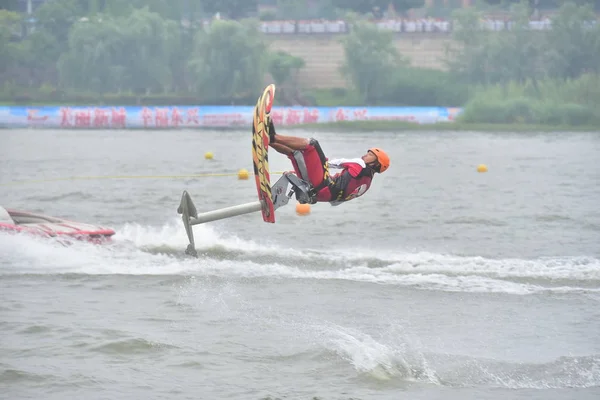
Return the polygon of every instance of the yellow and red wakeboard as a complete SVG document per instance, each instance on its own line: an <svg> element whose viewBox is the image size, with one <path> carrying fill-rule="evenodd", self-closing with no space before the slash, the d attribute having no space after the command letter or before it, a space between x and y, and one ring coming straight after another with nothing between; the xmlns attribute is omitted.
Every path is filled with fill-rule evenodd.
<svg viewBox="0 0 600 400"><path fill-rule="evenodd" d="M262 202L262 215L265 222L275 223L275 212L272 197L268 160L269 136L269 122L271 109L273 105L275 94L275 84L270 84L264 89L263 93L258 100L253 113L252 146L253 165L259 200Z"/></svg>

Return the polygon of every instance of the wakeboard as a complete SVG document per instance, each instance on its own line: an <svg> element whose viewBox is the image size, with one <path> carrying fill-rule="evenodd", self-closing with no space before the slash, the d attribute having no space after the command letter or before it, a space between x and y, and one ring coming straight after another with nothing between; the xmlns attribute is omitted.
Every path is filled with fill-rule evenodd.
<svg viewBox="0 0 600 400"><path fill-rule="evenodd" d="M265 222L275 223L275 213L272 195L268 162L269 134L269 127L270 113L274 102L275 94L275 84L270 84L264 90L258 100L253 113L252 140L252 150L253 166L259 201L262 203L262 217Z"/></svg>

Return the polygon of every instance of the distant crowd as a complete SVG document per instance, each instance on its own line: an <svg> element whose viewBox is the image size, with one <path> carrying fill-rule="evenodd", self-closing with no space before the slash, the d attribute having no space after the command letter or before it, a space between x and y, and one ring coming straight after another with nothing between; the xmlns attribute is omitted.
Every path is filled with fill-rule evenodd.
<svg viewBox="0 0 600 400"><path fill-rule="evenodd" d="M260 29L267 34L328 34L345 33L349 31L348 23L343 20L281 20L279 21L260 21ZM382 29L388 30L401 33L448 33L453 31L453 21L449 20L429 18L421 19L385 19L372 22ZM514 21L509 20L491 19L481 19L481 29L497 31L508 30L514 25ZM531 30L546 30L551 28L551 18L545 18L538 20L529 20L529 26ZM594 20L592 24L597 23Z"/></svg>

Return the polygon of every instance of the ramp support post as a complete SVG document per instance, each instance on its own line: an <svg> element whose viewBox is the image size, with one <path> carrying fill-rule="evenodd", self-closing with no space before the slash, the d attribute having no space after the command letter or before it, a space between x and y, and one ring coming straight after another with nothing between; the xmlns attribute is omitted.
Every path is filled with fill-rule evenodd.
<svg viewBox="0 0 600 400"><path fill-rule="evenodd" d="M190 225L195 225L213 221L232 217L254 212L261 211L262 207L262 202L258 201L243 204L220 209L200 214L197 217L190 220Z"/></svg>
<svg viewBox="0 0 600 400"><path fill-rule="evenodd" d="M192 226L208 222L232 217L262 210L263 204L261 201L257 201L230 207L220 209L200 214L198 214L195 206L188 192L184 191L182 196L180 205L176 211L181 214L185 229L190 243L187 247L185 253L192 256L197 257Z"/></svg>
<svg viewBox="0 0 600 400"><path fill-rule="evenodd" d="M208 222L232 217L254 212L262 211L263 207L267 207L263 201L257 201L229 207L199 214L188 192L184 190L177 212L182 215L183 222L189 241L189 245L184 253L197 257L195 246L193 231L192 226ZM287 204L294 194L300 203L305 203L314 204L316 201L311 185L291 173L284 173L272 188L273 205L275 210Z"/></svg>

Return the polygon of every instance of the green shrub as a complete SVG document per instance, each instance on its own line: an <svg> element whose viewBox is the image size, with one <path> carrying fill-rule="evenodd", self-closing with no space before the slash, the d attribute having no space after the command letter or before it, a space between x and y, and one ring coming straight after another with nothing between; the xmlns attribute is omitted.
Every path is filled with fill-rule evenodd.
<svg viewBox="0 0 600 400"><path fill-rule="evenodd" d="M268 53L267 69L273 78L277 86L282 86L287 83L290 82L295 85L295 73L306 65L303 58L295 56L285 51L280 50L278 51L272 51Z"/></svg>
<svg viewBox="0 0 600 400"><path fill-rule="evenodd" d="M277 19L277 15L275 11L270 9L268 10L262 10L259 14L259 20L262 21L273 21Z"/></svg>
<svg viewBox="0 0 600 400"><path fill-rule="evenodd" d="M472 99L467 103L459 120L465 122L474 123L506 123L560 125L571 126L600 124L600 77L593 75L585 75L577 79L567 80L556 80L530 81L520 84L514 82L503 85L495 85L477 88Z"/></svg>
<svg viewBox="0 0 600 400"><path fill-rule="evenodd" d="M357 106L365 106L359 93L355 90L350 90L343 88L332 88L330 89L315 89L305 92L304 96L312 105L322 107L329 107L344 106L348 107Z"/></svg>
<svg viewBox="0 0 600 400"><path fill-rule="evenodd" d="M499 124L506 123L503 108L504 110L504 104L500 101L473 101L468 104L458 118L458 121L470 123L492 123Z"/></svg>
<svg viewBox="0 0 600 400"><path fill-rule="evenodd" d="M502 101L484 101L478 100L469 102L459 118L459 122L474 123L515 124L530 124L576 126L587 126L600 124L600 113L592 107L578 104L546 103L536 99L519 98Z"/></svg>
<svg viewBox="0 0 600 400"><path fill-rule="evenodd" d="M72 105L76 106L97 105L149 106L204 105L251 105L256 101L256 97L255 93L245 96L236 96L232 98L213 98L206 96L201 97L187 94L171 94L139 95L131 93L111 94L104 94L85 92L66 92L54 91L50 93L41 91L30 90L14 95L4 92L0 93L0 102L9 105Z"/></svg>
<svg viewBox="0 0 600 400"><path fill-rule="evenodd" d="M600 123L600 114L597 110L593 110L591 107L578 104L564 104L561 108L560 112L562 119L564 125L591 125L596 123Z"/></svg>
<svg viewBox="0 0 600 400"><path fill-rule="evenodd" d="M549 102L537 101L533 105L539 124L546 125L552 125L557 126L564 125L563 118L561 111L561 105L557 104L553 102Z"/></svg>
<svg viewBox="0 0 600 400"><path fill-rule="evenodd" d="M408 68L399 68L394 71L392 78L379 98L379 102L386 105L407 106L441 106L454 107L461 106L467 102L469 95L469 89L467 85L459 82L450 74L446 72L432 69Z"/></svg>

